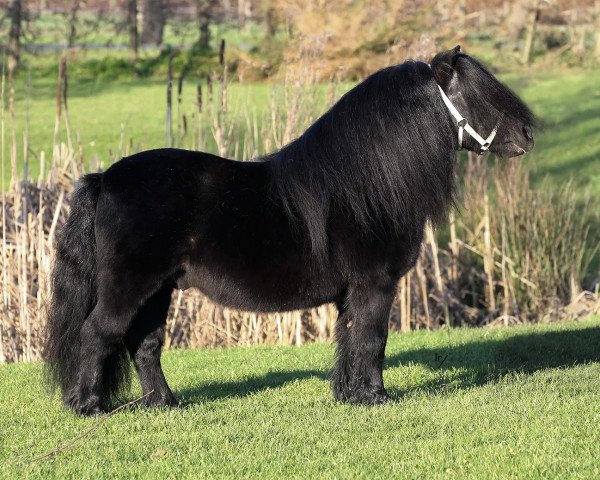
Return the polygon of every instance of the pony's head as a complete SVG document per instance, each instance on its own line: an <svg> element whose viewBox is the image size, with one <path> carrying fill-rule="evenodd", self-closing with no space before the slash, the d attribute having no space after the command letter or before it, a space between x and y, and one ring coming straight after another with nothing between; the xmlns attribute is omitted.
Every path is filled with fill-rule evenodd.
<svg viewBox="0 0 600 480"><path fill-rule="evenodd" d="M449 112L454 118L458 133L459 148L464 148L482 154L486 149L502 157L512 157L524 154L533 148L534 142L533 135L536 124L535 116L521 99L505 85L498 80L482 65L471 57L461 52L459 47L439 53L431 60L431 68L435 80L442 90L440 94Z"/></svg>

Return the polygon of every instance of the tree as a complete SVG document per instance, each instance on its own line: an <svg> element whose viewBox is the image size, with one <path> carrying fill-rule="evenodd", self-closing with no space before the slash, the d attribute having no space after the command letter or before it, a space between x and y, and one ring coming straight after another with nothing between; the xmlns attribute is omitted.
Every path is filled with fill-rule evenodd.
<svg viewBox="0 0 600 480"><path fill-rule="evenodd" d="M70 0L68 7L68 17L69 29L67 42L69 48L73 48L75 45L77 33L77 18L78 14L81 4L81 0Z"/></svg>
<svg viewBox="0 0 600 480"><path fill-rule="evenodd" d="M238 20L241 27L246 27L246 22L252 15L252 3L248 0L238 0Z"/></svg>
<svg viewBox="0 0 600 480"><path fill-rule="evenodd" d="M138 57L139 38L137 22L137 17L138 9L137 0L127 0L127 21L129 33L130 55L131 62L137 61Z"/></svg>
<svg viewBox="0 0 600 480"><path fill-rule="evenodd" d="M163 33L166 20L166 10L163 0L145 0L143 7L143 18L142 41L143 44L159 45L162 44Z"/></svg>
<svg viewBox="0 0 600 480"><path fill-rule="evenodd" d="M597 60L600 61L600 0L596 0L594 4L595 22L595 44L594 53Z"/></svg>
<svg viewBox="0 0 600 480"><path fill-rule="evenodd" d="M12 78L12 74L19 62L20 54L20 43L22 31L22 19L23 13L21 0L12 0L10 5L9 14L11 24L10 26L8 46L8 64L9 78Z"/></svg>
<svg viewBox="0 0 600 480"><path fill-rule="evenodd" d="M278 4L277 0L263 0L260 4L261 8L267 35L270 38L274 37L277 31L278 26L281 22L281 9Z"/></svg>
<svg viewBox="0 0 600 480"><path fill-rule="evenodd" d="M540 14L540 6L541 0L531 0L531 3L528 15L527 28L527 33L523 52L522 61L525 64L529 64L531 57L533 49L533 45L535 36L535 32L537 24Z"/></svg>
<svg viewBox="0 0 600 480"><path fill-rule="evenodd" d="M219 1L217 0L197 0L196 3L197 15L199 26L199 46L203 48L208 48L210 41L210 23L214 19Z"/></svg>

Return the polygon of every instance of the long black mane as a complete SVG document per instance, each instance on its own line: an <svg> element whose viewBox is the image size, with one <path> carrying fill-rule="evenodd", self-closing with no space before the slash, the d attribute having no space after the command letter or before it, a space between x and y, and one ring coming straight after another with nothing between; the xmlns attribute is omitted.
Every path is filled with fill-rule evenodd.
<svg viewBox="0 0 600 480"><path fill-rule="evenodd" d="M304 223L309 232L313 253L324 253L327 243L327 220L331 208L340 208L354 221L365 237L372 234L388 236L414 231L412 227L426 217L435 221L443 217L452 201L455 135L450 119L441 100L430 68L422 62L409 62L381 70L348 92L301 136L277 152L266 157L272 168L274 185L290 214Z"/></svg>

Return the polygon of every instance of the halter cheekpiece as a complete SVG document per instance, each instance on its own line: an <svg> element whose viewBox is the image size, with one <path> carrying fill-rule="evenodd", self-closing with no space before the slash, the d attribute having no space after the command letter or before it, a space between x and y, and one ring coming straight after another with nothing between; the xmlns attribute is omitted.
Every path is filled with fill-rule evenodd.
<svg viewBox="0 0 600 480"><path fill-rule="evenodd" d="M436 83L444 103L455 120L458 128L458 148L460 151L463 147L463 141L464 131L468 132L474 140L480 144L480 149L479 154L485 153L489 148L497 133L498 128L504 116L504 111L501 115L491 133L485 139L475 131L473 127L468 122L458 111L439 84ZM427 65L431 68L430 64Z"/></svg>

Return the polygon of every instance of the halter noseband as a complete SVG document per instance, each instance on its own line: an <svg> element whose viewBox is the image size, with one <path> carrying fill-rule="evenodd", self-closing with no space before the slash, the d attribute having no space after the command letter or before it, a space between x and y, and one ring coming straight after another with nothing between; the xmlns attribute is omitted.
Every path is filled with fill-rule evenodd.
<svg viewBox="0 0 600 480"><path fill-rule="evenodd" d="M494 139L496 135L499 126L504 116L504 112L502 112L500 117L491 133L485 139L477 133L464 117L459 113L457 109L450 100L439 84L436 82L442 98L449 111L456 121L458 129L458 146L460 151L463 147L463 141L464 131L467 131L473 139L477 141L480 145L480 149L479 153L480 155L486 152ZM427 66L431 68L431 64Z"/></svg>

